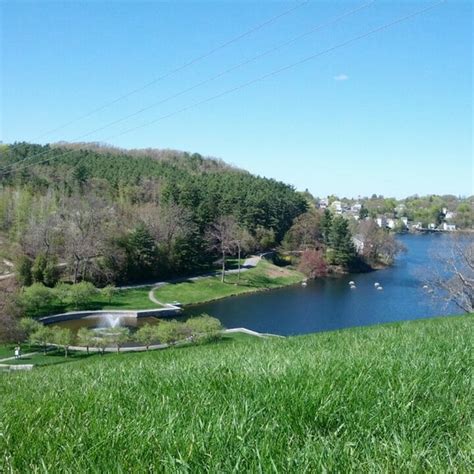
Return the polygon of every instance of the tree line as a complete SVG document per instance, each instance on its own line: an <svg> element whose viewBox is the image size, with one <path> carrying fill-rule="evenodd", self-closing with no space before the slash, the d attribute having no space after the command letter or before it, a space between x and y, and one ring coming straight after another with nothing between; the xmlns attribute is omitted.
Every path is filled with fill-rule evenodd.
<svg viewBox="0 0 474 474"><path fill-rule="evenodd" d="M226 219L235 222L234 229L242 236L233 240L232 250L235 254L269 249L278 244L291 226L294 218L308 210L307 199L288 185L271 179L262 178L231 167L218 160L206 159L200 155L169 151L161 153L151 151L139 153L93 146L44 146L22 143L2 147L0 151L0 167L13 165L29 157L40 155L27 162L30 167L0 176L0 231L7 235L25 286L36 281L50 287L57 283L60 273L66 273L73 284L85 280L100 285L164 278L200 271L207 268L222 253L211 237L212 231Z"/></svg>

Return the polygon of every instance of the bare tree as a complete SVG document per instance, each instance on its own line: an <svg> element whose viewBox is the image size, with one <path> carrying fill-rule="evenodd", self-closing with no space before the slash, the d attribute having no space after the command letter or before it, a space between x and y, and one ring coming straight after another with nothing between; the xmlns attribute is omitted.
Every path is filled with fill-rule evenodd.
<svg viewBox="0 0 474 474"><path fill-rule="evenodd" d="M238 249L237 242L238 241L239 229L236 221L233 216L225 216L217 219L209 228L206 233L206 239L208 243L209 249L219 252L221 254L222 260L221 281L225 282L226 256L231 255Z"/></svg>
<svg viewBox="0 0 474 474"><path fill-rule="evenodd" d="M470 313L474 313L474 243L472 238L462 235L453 237L447 248L443 247L442 253L438 252L432 257L436 263L431 271L431 276L427 282L427 286L435 297L444 301L448 304L452 303L462 311Z"/></svg>

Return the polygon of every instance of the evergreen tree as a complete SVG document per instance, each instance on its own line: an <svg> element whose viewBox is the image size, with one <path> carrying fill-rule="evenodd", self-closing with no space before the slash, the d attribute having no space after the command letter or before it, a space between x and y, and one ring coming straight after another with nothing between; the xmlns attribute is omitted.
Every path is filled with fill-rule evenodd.
<svg viewBox="0 0 474 474"><path fill-rule="evenodd" d="M332 251L331 255L333 263L337 265L348 266L353 262L356 256L355 248L353 243L348 221L343 216L336 216L332 221L331 228L329 234L329 244Z"/></svg>

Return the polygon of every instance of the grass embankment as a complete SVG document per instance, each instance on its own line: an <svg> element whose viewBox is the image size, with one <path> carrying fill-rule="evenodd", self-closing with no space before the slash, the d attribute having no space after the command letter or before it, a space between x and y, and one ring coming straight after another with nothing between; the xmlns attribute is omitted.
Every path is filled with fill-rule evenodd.
<svg viewBox="0 0 474 474"><path fill-rule="evenodd" d="M472 472L471 423L473 410L472 363L473 317L428 320L280 339L236 338L213 344L137 354L119 354L37 369L32 372L4 374L0 379L1 400L0 421L0 471L17 472L318 472L325 470L336 472Z"/></svg>
<svg viewBox="0 0 474 474"><path fill-rule="evenodd" d="M127 289L122 290L118 289L114 292L112 299L109 301L104 295L98 294L91 303L91 307L104 310L112 309L123 310L131 310L154 309L161 306L150 300L148 294L152 287L148 287Z"/></svg>
<svg viewBox="0 0 474 474"><path fill-rule="evenodd" d="M242 272L238 282L238 275L234 273L226 275L224 284L221 282L220 275L209 277L204 277L197 280L188 280L183 282L166 284L154 291L155 298L164 303L170 303L174 301L178 301L183 305L201 303L239 294L248 293L277 288L297 283L305 279L303 274L292 269L279 267L263 259L256 267Z"/></svg>

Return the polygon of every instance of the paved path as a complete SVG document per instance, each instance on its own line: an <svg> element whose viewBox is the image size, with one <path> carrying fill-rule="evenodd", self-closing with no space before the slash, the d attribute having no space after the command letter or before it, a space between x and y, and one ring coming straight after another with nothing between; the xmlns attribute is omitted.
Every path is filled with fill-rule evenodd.
<svg viewBox="0 0 474 474"><path fill-rule="evenodd" d="M165 307L169 305L158 300L154 295L154 291L159 288L169 283L178 283L188 281L196 281L201 279L219 275L222 272L218 271L214 271L206 274L188 278L187 277L175 279L168 281L159 282L154 284L148 295L149 299L156 304L157 304ZM240 271L243 272L248 270L257 266L261 259L261 256L253 256L246 259L241 267ZM239 269L235 269L231 270L227 270L225 274L234 274L238 273Z"/></svg>
<svg viewBox="0 0 474 474"><path fill-rule="evenodd" d="M20 359L24 357L35 355L39 353L40 352L34 352L32 353L22 354L20 358ZM15 356L10 357L1 359L0 358L0 363L15 359Z"/></svg>

